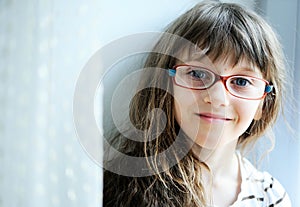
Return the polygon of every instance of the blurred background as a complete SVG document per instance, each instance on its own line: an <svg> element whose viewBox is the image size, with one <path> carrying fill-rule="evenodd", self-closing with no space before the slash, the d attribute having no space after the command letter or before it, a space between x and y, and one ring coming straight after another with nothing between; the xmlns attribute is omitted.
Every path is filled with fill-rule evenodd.
<svg viewBox="0 0 300 207"><path fill-rule="evenodd" d="M55 0L26 0L22 1L10 0L0 0L0 160L0 206L6 207L65 206L101 206L102 173L101 168L90 158L82 147L74 129L72 109L74 91L77 79L82 69L94 53L112 41L123 36L148 31L161 31L170 21L200 1L192 0L149 0L145 1L133 0L120 1L88 0L61 1ZM300 145L299 140L300 136L298 132L300 127L299 103L300 57L300 0L240 0L230 1L225 2L236 2L255 9L267 19L277 31L280 36L291 72L290 82L296 101L287 100L285 119L281 116L275 127L276 143L275 148L263 163L260 169L267 170L283 184L290 196L294 206L300 206L300 199L298 195L300 183L299 168L300 162L299 151ZM288 128L285 121L289 122L294 134ZM102 117L100 109L98 117Z"/></svg>

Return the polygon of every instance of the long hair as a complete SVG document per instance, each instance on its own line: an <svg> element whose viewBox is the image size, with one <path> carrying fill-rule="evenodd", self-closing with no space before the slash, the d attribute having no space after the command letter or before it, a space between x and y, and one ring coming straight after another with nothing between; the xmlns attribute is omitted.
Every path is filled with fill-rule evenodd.
<svg viewBox="0 0 300 207"><path fill-rule="evenodd" d="M104 171L104 206L206 206L211 201L206 198L206 194L201 177L201 170L208 169L206 165L194 157L193 153L188 151L182 159L175 150L172 155L176 162L175 166L169 166L168 157L157 160L157 155L165 150L174 143L180 129L179 124L175 121L174 104L174 99L172 95L172 83L165 70L153 70L153 68L162 68L167 69L173 67L177 60L174 56L166 54L175 54L186 46L171 38L167 35L163 35L153 49L154 52L149 54L144 66L146 69L140 84L143 89L137 92L131 102L130 109L130 121L137 129L145 131L139 142L128 139L119 133L115 134L111 142L118 150L128 155L148 158L148 167L154 172L152 176L142 177L134 177L117 175L108 171ZM213 62L219 59L229 58L236 64L243 59L256 66L261 70L264 78L274 85L274 90L265 97L262 109L263 111L261 119L253 121L246 132L239 137L238 146L242 148L254 143L275 121L281 106L285 75L284 60L280 44L272 28L259 16L255 13L235 4L223 3L212 1L205 1L198 4L175 20L165 30L166 34L172 34L185 39L199 47ZM157 131L158 136L153 140L148 137ZM156 108L160 109L165 113L151 113ZM182 143L182 148L189 148L188 143ZM190 54L196 48L190 47ZM164 172L157 166L163 166ZM161 133L163 123L165 127ZM148 87L150 82L152 87Z"/></svg>

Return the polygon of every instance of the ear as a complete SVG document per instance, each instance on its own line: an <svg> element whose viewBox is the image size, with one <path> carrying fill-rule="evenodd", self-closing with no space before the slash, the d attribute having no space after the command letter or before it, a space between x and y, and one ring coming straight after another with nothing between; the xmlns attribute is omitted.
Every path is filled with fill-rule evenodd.
<svg viewBox="0 0 300 207"><path fill-rule="evenodd" d="M259 105L255 114L254 119L255 120L257 121L261 119L262 115L262 111L264 100L262 100Z"/></svg>

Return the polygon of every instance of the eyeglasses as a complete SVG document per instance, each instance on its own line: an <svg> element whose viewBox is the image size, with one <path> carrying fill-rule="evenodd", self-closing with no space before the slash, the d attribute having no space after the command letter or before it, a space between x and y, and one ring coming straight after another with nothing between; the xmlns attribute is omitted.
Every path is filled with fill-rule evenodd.
<svg viewBox="0 0 300 207"><path fill-rule="evenodd" d="M169 74L173 79L175 84L182 87L195 90L203 90L208 89L220 80L221 80L224 85L226 90L232 95L239 98L253 100L258 100L264 98L267 94L273 90L273 85L270 85L268 81L255 77L245 75L241 75L221 76L208 69L202 67L189 65L177 65L172 68L174 69L169 69Z"/></svg>

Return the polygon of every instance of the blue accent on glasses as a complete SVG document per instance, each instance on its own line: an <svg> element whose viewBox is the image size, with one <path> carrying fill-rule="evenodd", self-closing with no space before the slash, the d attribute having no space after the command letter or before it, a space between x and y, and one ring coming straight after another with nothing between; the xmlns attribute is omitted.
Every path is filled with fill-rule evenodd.
<svg viewBox="0 0 300 207"><path fill-rule="evenodd" d="M169 69L168 72L169 72L169 76L174 77L176 74L176 70L174 69Z"/></svg>
<svg viewBox="0 0 300 207"><path fill-rule="evenodd" d="M270 93L273 89L273 85L266 85L265 90L266 93Z"/></svg>

